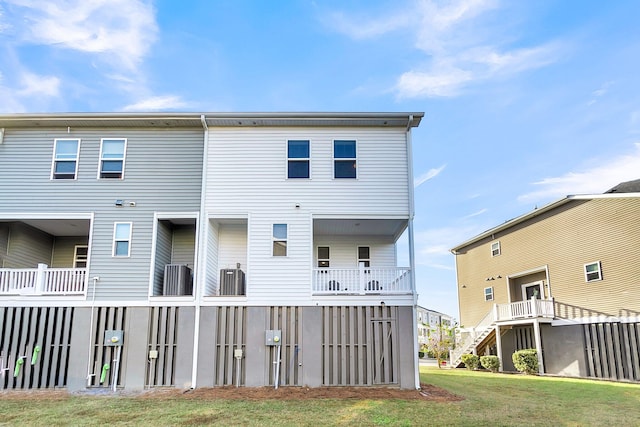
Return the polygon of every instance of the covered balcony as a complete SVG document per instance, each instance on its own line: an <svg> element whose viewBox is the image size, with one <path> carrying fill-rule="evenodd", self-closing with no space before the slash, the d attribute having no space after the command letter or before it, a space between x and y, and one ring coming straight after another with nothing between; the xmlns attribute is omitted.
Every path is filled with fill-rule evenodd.
<svg viewBox="0 0 640 427"><path fill-rule="evenodd" d="M411 269L407 267L398 266L400 258L408 258L408 245L402 237L407 225L406 219L314 219L314 265L312 277L312 294L317 296L326 295L412 295Z"/></svg>
<svg viewBox="0 0 640 427"><path fill-rule="evenodd" d="M88 245L90 222L90 218L50 219L35 217L28 219L0 219L0 295L37 296L50 296L85 295L87 286Z"/></svg>

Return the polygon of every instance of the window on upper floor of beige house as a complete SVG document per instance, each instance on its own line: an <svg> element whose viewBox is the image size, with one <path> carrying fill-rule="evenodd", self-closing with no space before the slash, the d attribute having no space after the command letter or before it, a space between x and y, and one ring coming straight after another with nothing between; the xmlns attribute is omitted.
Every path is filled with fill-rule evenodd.
<svg viewBox="0 0 640 427"><path fill-rule="evenodd" d="M488 288L484 288L484 293L485 301L491 301L494 299L493 288L494 287L486 287Z"/></svg>
<svg viewBox="0 0 640 427"><path fill-rule="evenodd" d="M491 243L491 255L492 257L499 256L501 253L501 249L500 242L498 241Z"/></svg>
<svg viewBox="0 0 640 427"><path fill-rule="evenodd" d="M599 261L595 262L584 264L584 268L585 278L586 282L589 282L602 280L602 274L601 265Z"/></svg>

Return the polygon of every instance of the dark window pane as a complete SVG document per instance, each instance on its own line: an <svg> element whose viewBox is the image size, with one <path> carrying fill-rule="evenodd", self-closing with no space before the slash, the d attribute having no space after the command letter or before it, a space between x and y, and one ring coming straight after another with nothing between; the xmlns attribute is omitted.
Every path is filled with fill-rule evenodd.
<svg viewBox="0 0 640 427"><path fill-rule="evenodd" d="M329 247L318 247L318 259L328 259L330 258L329 253Z"/></svg>
<svg viewBox="0 0 640 427"><path fill-rule="evenodd" d="M75 173L76 163L75 161L57 161L55 164L55 172L56 174L63 173L69 173L73 174Z"/></svg>
<svg viewBox="0 0 640 427"><path fill-rule="evenodd" d="M329 268L330 266L330 262L326 260L320 260L322 261L318 261L318 267L323 268Z"/></svg>
<svg viewBox="0 0 640 427"><path fill-rule="evenodd" d="M298 141L297 139L293 141L288 141L288 158L309 158L309 141L303 140Z"/></svg>
<svg viewBox="0 0 640 427"><path fill-rule="evenodd" d="M356 141L351 141L335 140L334 143L334 158L356 158Z"/></svg>
<svg viewBox="0 0 640 427"><path fill-rule="evenodd" d="M335 178L356 178L356 161L355 160L351 161L335 161L334 171L335 175L334 174Z"/></svg>
<svg viewBox="0 0 640 427"><path fill-rule="evenodd" d="M370 259L370 248L368 247L358 247L358 257L360 260L369 259Z"/></svg>
<svg viewBox="0 0 640 427"><path fill-rule="evenodd" d="M288 178L309 178L309 161L288 161Z"/></svg>
<svg viewBox="0 0 640 427"><path fill-rule="evenodd" d="M103 161L102 164L102 172L121 172L122 170L122 161Z"/></svg>
<svg viewBox="0 0 640 427"><path fill-rule="evenodd" d="M273 256L286 256L287 254L287 242L285 241L274 241L273 244Z"/></svg>

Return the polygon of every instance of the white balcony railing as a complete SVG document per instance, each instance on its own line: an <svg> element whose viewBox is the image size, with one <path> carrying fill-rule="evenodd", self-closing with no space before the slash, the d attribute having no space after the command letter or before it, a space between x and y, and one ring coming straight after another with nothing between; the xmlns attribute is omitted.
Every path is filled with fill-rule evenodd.
<svg viewBox="0 0 640 427"><path fill-rule="evenodd" d="M477 325L469 330L464 339L456 345L456 349L450 352L450 358L452 366L457 366L461 359L461 355L470 351L487 337L494 328L497 322L513 321L514 320L540 318L555 318L554 299L542 300L532 297L530 300L520 301L504 304L494 304L493 307Z"/></svg>
<svg viewBox="0 0 640 427"><path fill-rule="evenodd" d="M37 269L22 269L0 268L0 295L10 294L27 295L81 295L85 293L86 287L86 268L49 268L44 264L39 264Z"/></svg>
<svg viewBox="0 0 640 427"><path fill-rule="evenodd" d="M357 269L318 268L313 271L313 286L312 290L315 295L355 294L359 295L376 294L410 294L412 293L410 268L376 268L362 267Z"/></svg>

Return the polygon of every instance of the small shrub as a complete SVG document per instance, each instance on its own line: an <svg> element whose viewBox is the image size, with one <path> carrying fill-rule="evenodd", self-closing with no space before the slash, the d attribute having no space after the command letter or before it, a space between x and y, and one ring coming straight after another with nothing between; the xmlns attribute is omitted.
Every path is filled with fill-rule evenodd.
<svg viewBox="0 0 640 427"><path fill-rule="evenodd" d="M497 372L499 368L500 364L500 360L498 356L492 355L489 355L485 356L481 356L480 359L480 364L486 369L492 372Z"/></svg>
<svg viewBox="0 0 640 427"><path fill-rule="evenodd" d="M477 370L480 364L480 359L477 355L471 354L464 354L461 358L462 363L464 363L465 367L470 370Z"/></svg>
<svg viewBox="0 0 640 427"><path fill-rule="evenodd" d="M513 353L512 358L515 368L520 372L527 374L534 374L538 373L538 364L537 351L534 349L525 349Z"/></svg>

